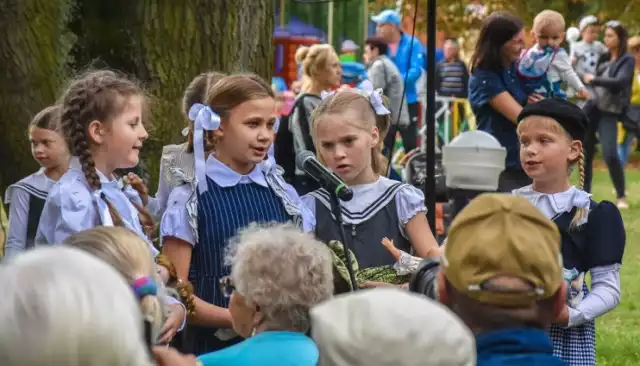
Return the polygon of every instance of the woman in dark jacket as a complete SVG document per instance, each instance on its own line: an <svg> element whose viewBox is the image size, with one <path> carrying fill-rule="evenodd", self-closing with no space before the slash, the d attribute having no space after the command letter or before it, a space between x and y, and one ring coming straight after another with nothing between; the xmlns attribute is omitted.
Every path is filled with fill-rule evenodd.
<svg viewBox="0 0 640 366"><path fill-rule="evenodd" d="M510 192L515 189L531 184L531 179L527 176L522 168L519 157L519 142L516 131L517 117L526 103L540 100L541 96L534 94L529 96L517 76L517 62L524 47L524 41L525 33L522 21L516 16L503 12L494 12L484 20L471 61L471 74L468 87L470 104L475 115L478 129L489 133L495 137L507 151L505 164L506 168L500 176L498 191L503 192Z"/></svg>
<svg viewBox="0 0 640 366"><path fill-rule="evenodd" d="M590 192L591 187L593 157L597 131L602 148L602 152L617 194L617 206L622 209L628 207L625 191L625 183L624 170L617 153L617 124L625 114L629 106L635 66L635 58L627 52L628 31L617 21L611 21L606 24L604 43L610 51L599 60L597 67L596 75L588 74L584 75L584 83L592 86L593 93L592 98L585 107L585 111L588 115L590 120L589 130L585 143L585 191Z"/></svg>

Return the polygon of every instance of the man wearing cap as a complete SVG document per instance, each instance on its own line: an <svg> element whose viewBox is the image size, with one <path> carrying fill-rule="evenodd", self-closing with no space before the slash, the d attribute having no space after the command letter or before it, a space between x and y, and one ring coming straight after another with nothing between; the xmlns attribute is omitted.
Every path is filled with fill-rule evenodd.
<svg viewBox="0 0 640 366"><path fill-rule="evenodd" d="M501 194L483 194L471 202L454 220L443 252L441 270L438 276L439 299L453 310L476 335L478 365L543 365L548 366L565 365L560 359L553 356L553 345L546 331L552 322L566 322L567 315L565 308L567 286L563 280L563 269L560 251L560 234L556 226L525 198Z"/></svg>
<svg viewBox="0 0 640 366"><path fill-rule="evenodd" d="M423 46L416 38L406 34L401 31L401 18L397 11L389 10L385 10L371 19L376 23L376 34L387 42L388 46L387 56L395 63L406 82L405 86L406 90L405 96L411 123L406 127L398 129L401 134L404 148L407 152L417 147L417 126L418 116L420 112L418 101L417 88L416 84L422 73L422 67L424 63L424 57L425 51ZM395 135L395 130L390 130L388 134Z"/></svg>

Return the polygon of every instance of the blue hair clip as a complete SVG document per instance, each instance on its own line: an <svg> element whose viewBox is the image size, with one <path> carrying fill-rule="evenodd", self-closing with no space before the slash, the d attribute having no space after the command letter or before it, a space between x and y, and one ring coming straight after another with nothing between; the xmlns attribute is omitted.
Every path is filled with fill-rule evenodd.
<svg viewBox="0 0 640 366"><path fill-rule="evenodd" d="M137 298L140 300L146 296L155 296L158 290L157 286L153 280L148 276L144 276L135 280L132 284L132 288Z"/></svg>

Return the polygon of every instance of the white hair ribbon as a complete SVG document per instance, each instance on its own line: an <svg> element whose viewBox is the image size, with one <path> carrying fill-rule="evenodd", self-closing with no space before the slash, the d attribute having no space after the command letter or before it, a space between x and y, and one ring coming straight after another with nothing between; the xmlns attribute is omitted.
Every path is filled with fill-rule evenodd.
<svg viewBox="0 0 640 366"><path fill-rule="evenodd" d="M381 88L374 90L373 85L370 80L364 80L358 87L360 90L365 92L368 96L371 104L377 115L388 115L392 113L384 106L383 101L381 96L383 92Z"/></svg>
<svg viewBox="0 0 640 366"><path fill-rule="evenodd" d="M220 127L221 119L210 107L202 104L196 103L190 109L188 115L189 119L194 121L194 134L193 138L195 161L195 175L197 179L198 190L200 194L207 192L207 185L205 167L204 134L204 130L212 131L217 129Z"/></svg>
<svg viewBox="0 0 640 366"><path fill-rule="evenodd" d="M110 227L114 226L113 220L110 213L109 208L106 202L102 197L103 193L102 189L97 189L92 192L93 201L97 204L102 225L105 226Z"/></svg>

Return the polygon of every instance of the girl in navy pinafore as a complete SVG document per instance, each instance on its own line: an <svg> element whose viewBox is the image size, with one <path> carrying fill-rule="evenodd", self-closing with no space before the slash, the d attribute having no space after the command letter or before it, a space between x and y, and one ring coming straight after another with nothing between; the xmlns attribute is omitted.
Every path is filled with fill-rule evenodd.
<svg viewBox="0 0 640 366"><path fill-rule="evenodd" d="M390 265L397 261L382 242L386 237L400 250L413 253L418 257L439 257L439 250L436 240L431 232L425 215L426 209L422 192L410 185L391 180L380 175L386 173L386 162L381 154L384 137L379 133L389 126L390 112L384 104L381 90L374 90L370 83L364 82L359 89L350 89L331 94L323 93L324 99L314 112L312 124L312 134L316 144L318 157L353 190L353 199L347 202L340 202L343 222L338 224L333 215L330 193L325 188L314 191L302 197L303 202L312 211L315 218L313 228L318 239L324 242L342 241L340 224L343 225L347 243L354 254L360 269ZM337 284L336 292L345 291L344 284ZM361 286L376 286L380 283L368 283Z"/></svg>
<svg viewBox="0 0 640 366"><path fill-rule="evenodd" d="M194 122L195 179L184 176L185 185L174 189L169 198L167 210L163 216L161 226L163 241L163 251L175 265L179 278L188 278L194 286L194 294L199 298L188 332L193 353L197 355L219 350L240 340L231 329L232 325L228 308L228 300L221 291L220 279L230 273L224 262L225 247L230 239L249 224L293 221L302 229L311 227L313 216L303 206L294 189L285 182L272 157L266 157L273 140L276 118L274 97L270 86L256 76L248 75L233 75L224 78L209 92L206 105L195 104L188 115ZM203 130L212 130L215 141L214 153L204 160Z"/></svg>
<svg viewBox="0 0 640 366"><path fill-rule="evenodd" d="M608 201L595 202L581 187L584 180L582 145L587 124L586 117L580 108L566 101L554 98L525 106L519 117L518 134L521 142L520 155L524 170L533 180L533 184L513 191L517 195L527 198L558 226L562 239L562 252L565 276L568 287L568 300L565 309L555 320L549 331L554 347L554 354L571 366L591 366L596 364L595 343L595 319L614 309L620 302L620 270L625 244L625 228L619 211L613 203ZM580 172L580 186L571 186L569 179L569 165L577 164ZM591 289L587 285L585 279L587 271L591 276Z"/></svg>

